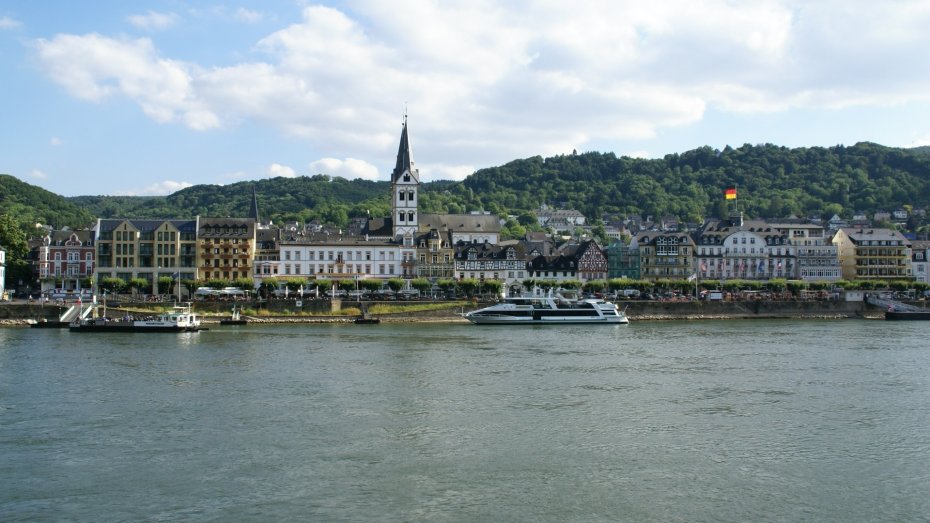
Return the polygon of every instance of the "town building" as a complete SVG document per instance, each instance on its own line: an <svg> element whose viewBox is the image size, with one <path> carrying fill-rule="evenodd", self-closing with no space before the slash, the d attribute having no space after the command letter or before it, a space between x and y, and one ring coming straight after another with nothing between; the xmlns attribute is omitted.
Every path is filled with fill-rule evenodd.
<svg viewBox="0 0 930 523"><path fill-rule="evenodd" d="M527 271L529 279L541 281L552 281L557 282L578 280L577 266L577 262L573 256L567 256L563 254L557 254L555 255L538 255L529 259L526 263Z"/></svg>
<svg viewBox="0 0 930 523"><path fill-rule="evenodd" d="M927 266L930 261L930 241L923 240L911 241L911 248L912 256L911 260L912 270L916 282L930 283L930 267Z"/></svg>
<svg viewBox="0 0 930 523"><path fill-rule="evenodd" d="M282 238L282 230L278 228L269 226L259 226L256 231L255 248L255 252L253 264L253 284L256 288L260 287L264 279L275 278L278 276L280 267L280 254L279 243Z"/></svg>
<svg viewBox="0 0 930 523"><path fill-rule="evenodd" d="M627 279L640 279L640 262L639 251L631 246L629 241L622 237L610 243L607 248L606 252L608 263L608 279L626 278Z"/></svg>
<svg viewBox="0 0 930 523"><path fill-rule="evenodd" d="M570 243L564 244L558 247L559 252L575 260L577 269L576 273L579 280L584 283L589 281L606 280L608 272L608 260L606 254L594 240L587 240L580 243Z"/></svg>
<svg viewBox="0 0 930 523"><path fill-rule="evenodd" d="M791 272L790 277L798 278L805 281L820 281L829 282L838 280L842 277L837 252L837 247L832 242L823 226L810 223L795 223L776 222L769 224L773 229L779 231L788 243L787 249L791 254L787 255L786 266L790 263L792 253L794 257L796 269ZM774 246L777 257L782 248L782 244L770 246L770 251Z"/></svg>
<svg viewBox="0 0 930 523"><path fill-rule="evenodd" d="M750 279L795 278L796 264L794 251L788 240L786 233L762 220L750 220L744 221L741 215L735 214L726 220L710 220L694 235L696 246L696 267L698 276L703 279Z"/></svg>
<svg viewBox="0 0 930 523"><path fill-rule="evenodd" d="M93 228L96 247L96 265L94 269L95 281L99 283L102 278L118 278L128 282L136 278L146 280L151 293L158 294L158 278L170 278L174 280L194 280L197 276L197 220L99 219Z"/></svg>
<svg viewBox="0 0 930 523"><path fill-rule="evenodd" d="M94 235L93 231L87 230L74 231L68 230L51 231L39 238L34 248L35 254L32 258L34 275L40 282L42 292L54 289L76 290L90 288L94 272L95 258Z"/></svg>
<svg viewBox="0 0 930 523"><path fill-rule="evenodd" d="M440 279L453 279L455 272L455 252L451 238L451 233L447 231L441 232L436 228L432 228L427 232L420 234L417 238L417 262L417 276L429 279L434 282Z"/></svg>
<svg viewBox="0 0 930 523"><path fill-rule="evenodd" d="M630 247L639 250L641 279L653 281L660 279L686 279L695 273L694 260L695 245L691 236L686 233L672 232L646 231L638 234L633 240Z"/></svg>
<svg viewBox="0 0 930 523"><path fill-rule="evenodd" d="M910 243L899 231L883 228L853 228L841 228L834 236L832 242L836 246L843 279L851 280L872 280L909 279L913 278L911 267L911 250Z"/></svg>
<svg viewBox="0 0 930 523"><path fill-rule="evenodd" d="M252 218L205 218L197 217L197 236L199 248L197 279L204 280L234 280L252 278L256 241L256 221Z"/></svg>
<svg viewBox="0 0 930 523"><path fill-rule="evenodd" d="M512 241L505 244L475 243L461 243L456 246L454 260L454 273L456 279L496 280L502 282L504 289L511 294L518 292L528 275L526 258L523 243Z"/></svg>

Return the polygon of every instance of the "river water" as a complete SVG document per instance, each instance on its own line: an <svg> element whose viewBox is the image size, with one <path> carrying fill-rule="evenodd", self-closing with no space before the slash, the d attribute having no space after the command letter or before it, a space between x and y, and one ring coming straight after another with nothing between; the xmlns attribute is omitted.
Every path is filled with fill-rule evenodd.
<svg viewBox="0 0 930 523"><path fill-rule="evenodd" d="M298 325L224 327L188 334L71 333L53 329L0 328L0 521L683 521L927 521L930 517L930 324L921 321L760 321L640 322L625 326L486 327L461 324Z"/></svg>

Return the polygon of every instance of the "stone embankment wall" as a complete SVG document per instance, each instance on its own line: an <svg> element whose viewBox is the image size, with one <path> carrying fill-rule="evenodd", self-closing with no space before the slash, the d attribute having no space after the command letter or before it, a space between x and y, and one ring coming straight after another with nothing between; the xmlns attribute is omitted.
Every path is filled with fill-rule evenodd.
<svg viewBox="0 0 930 523"><path fill-rule="evenodd" d="M626 308L626 312L630 320L717 319L782 318L790 319L841 318L870 318L883 317L883 311L861 302L823 301L696 301L685 302L632 301L618 303L621 309Z"/></svg>

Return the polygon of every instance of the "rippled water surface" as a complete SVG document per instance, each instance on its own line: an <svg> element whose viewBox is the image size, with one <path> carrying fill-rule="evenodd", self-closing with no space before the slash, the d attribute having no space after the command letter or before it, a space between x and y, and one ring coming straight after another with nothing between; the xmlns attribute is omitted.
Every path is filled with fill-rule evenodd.
<svg viewBox="0 0 930 523"><path fill-rule="evenodd" d="M283 521L926 521L930 513L930 322L843 321L756 321L635 323L628 326L483 327L468 325L324 325L221 327L195 334L95 334L39 329L0 329L0 521Z"/></svg>

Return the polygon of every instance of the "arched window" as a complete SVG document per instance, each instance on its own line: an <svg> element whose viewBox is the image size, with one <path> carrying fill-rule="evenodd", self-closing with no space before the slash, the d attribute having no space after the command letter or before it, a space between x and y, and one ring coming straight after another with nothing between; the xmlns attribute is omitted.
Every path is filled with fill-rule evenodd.
<svg viewBox="0 0 930 523"><path fill-rule="evenodd" d="M413 222L414 220L414 212L409 212L408 215L408 220L409 222Z"/></svg>

